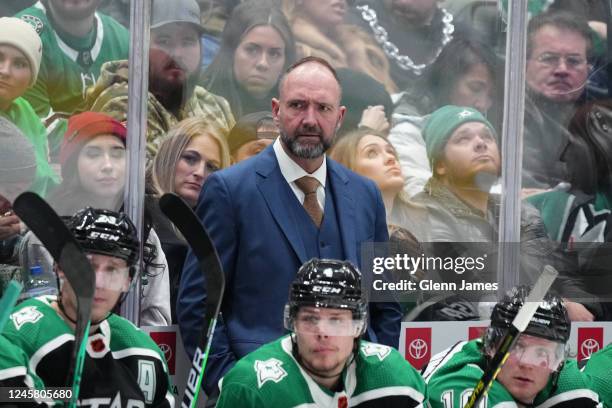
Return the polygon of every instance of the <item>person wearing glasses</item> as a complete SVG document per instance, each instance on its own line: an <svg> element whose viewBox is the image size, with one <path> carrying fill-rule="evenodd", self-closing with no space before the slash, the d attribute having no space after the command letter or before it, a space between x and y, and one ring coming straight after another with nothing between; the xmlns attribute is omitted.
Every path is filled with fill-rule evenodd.
<svg viewBox="0 0 612 408"><path fill-rule="evenodd" d="M588 59L591 49L591 33L587 21L569 13L559 11L540 14L529 22L528 36L526 79L527 95L525 113L525 125L522 185L524 189L524 195L539 191L562 187L568 180L567 167L559 158L569 139L567 126L583 94L590 70Z"/></svg>

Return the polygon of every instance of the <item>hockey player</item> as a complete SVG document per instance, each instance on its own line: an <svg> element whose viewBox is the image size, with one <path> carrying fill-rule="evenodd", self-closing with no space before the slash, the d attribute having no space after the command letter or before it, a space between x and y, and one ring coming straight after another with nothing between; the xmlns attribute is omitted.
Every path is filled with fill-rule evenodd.
<svg viewBox="0 0 612 408"><path fill-rule="evenodd" d="M611 378L612 370L612 342L602 349L592 354L587 361L583 371L586 376L590 388L598 393L605 407L612 407L612 382Z"/></svg>
<svg viewBox="0 0 612 408"><path fill-rule="evenodd" d="M479 407L521 407L542 406L560 408L598 407L599 399L596 393L589 389L585 378L579 370L575 360L565 360L566 344L570 335L570 323L565 306L558 297L548 294L541 303L524 333L520 336L499 374ZM521 286L510 291L493 309L490 325L482 339L461 342L433 357L424 371L424 377L428 387L429 401L432 408L461 408L465 405L500 343L529 293L529 287Z"/></svg>
<svg viewBox="0 0 612 408"><path fill-rule="evenodd" d="M422 407L426 397L425 384L414 368L395 350L386 346L367 342L360 339L366 327L367 317L367 303L361 292L361 274L351 263L343 261L311 259L301 267L290 289L289 300L285 308L285 327L293 332L252 352L240 360L220 382L221 393L216 408L311 407L381 407L385 406Z"/></svg>
<svg viewBox="0 0 612 408"><path fill-rule="evenodd" d="M135 226L123 213L87 208L80 211L67 221L70 230L87 254L96 276L96 286L92 304L90 336L87 340L85 360L78 405L103 407L110 406L168 407L173 406L174 398L169 389L169 380L167 366L164 356L151 338L128 321L112 313L123 292L127 291L134 276L139 244ZM72 385L66 383L74 341L73 331L76 323L76 295L61 269L56 265L60 290L58 297L44 296L27 300L16 307L3 333L8 340L23 350L29 359L29 367L34 374L41 378L46 387L60 387Z"/></svg>

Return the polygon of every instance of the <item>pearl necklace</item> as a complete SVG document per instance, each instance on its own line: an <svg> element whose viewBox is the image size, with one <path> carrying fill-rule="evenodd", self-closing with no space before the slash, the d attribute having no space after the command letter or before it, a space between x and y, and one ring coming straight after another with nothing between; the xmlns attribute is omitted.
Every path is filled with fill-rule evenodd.
<svg viewBox="0 0 612 408"><path fill-rule="evenodd" d="M395 61L400 68L411 71L418 76L422 75L423 71L438 58L444 46L452 40L454 31L453 16L444 8L440 9L443 15L442 20L444 26L442 30L443 35L441 43L439 47L436 51L433 58L428 62L421 64L416 64L409 56L400 54L398 47L389 40L387 31L378 22L377 15L375 11L366 5L356 7L361 13L362 18L368 23L373 32L375 39L380 45L387 56Z"/></svg>

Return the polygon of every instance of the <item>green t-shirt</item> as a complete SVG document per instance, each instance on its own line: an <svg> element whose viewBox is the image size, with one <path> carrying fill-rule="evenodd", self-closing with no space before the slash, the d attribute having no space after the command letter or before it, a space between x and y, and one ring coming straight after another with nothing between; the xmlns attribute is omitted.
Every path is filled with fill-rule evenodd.
<svg viewBox="0 0 612 408"><path fill-rule="evenodd" d="M20 97L15 99L7 111L0 110L0 114L9 120L18 127L31 142L34 147L37 167L35 179L30 189L43 197L45 197L48 190L59 183L59 177L49 164L49 157L47 135L46 130L41 121L32 108L32 106L24 99Z"/></svg>
<svg viewBox="0 0 612 408"><path fill-rule="evenodd" d="M217 408L262 408L266 407L283 408L296 407L305 408L328 407L380 407L384 406L421 407L426 398L426 389L423 380L416 370L394 349L386 346L364 341L360 342L358 357L349 364L342 374L343 390L333 392L317 384L299 365L292 354L292 345L290 336L284 336L278 340L263 346L244 357L235 365L221 381L221 393L217 403Z"/></svg>
<svg viewBox="0 0 612 408"><path fill-rule="evenodd" d="M74 38L67 34L59 34L52 25L43 2L39 1L16 15L32 25L40 36L43 44L43 54L37 83L23 95L32 105L37 114L42 117L47 117L50 113L58 112L71 114L83 107L86 89L95 83L99 75L102 64L108 61L126 59L129 51L129 34L126 28L112 18L101 13L95 13L95 28L87 38Z"/></svg>

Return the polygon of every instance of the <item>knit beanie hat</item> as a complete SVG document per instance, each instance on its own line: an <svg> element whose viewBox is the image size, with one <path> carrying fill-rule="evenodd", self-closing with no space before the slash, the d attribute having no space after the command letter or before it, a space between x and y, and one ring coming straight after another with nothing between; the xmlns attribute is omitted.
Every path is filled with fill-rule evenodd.
<svg viewBox="0 0 612 408"><path fill-rule="evenodd" d="M124 125L110 116L102 113L94 112L83 112L70 117L61 147L59 160L62 167L62 176L64 172L66 162L73 156L79 152L84 144L95 137L102 134L110 134L119 138L125 146L127 135L127 131Z"/></svg>
<svg viewBox="0 0 612 408"><path fill-rule="evenodd" d="M228 144L230 149L230 153L233 154L243 145L251 141L259 139L274 139L278 136L278 132L262 131L258 131L259 127L267 121L273 124L273 115L269 112L255 112L241 117L231 130L228 136Z"/></svg>
<svg viewBox="0 0 612 408"><path fill-rule="evenodd" d="M34 180L37 166L35 154L33 145L27 137L10 121L0 116L0 183L18 182L22 182L31 184Z"/></svg>
<svg viewBox="0 0 612 408"><path fill-rule="evenodd" d="M433 168L435 162L455 130L465 123L472 122L479 122L485 124L491 131L494 137L497 137L495 129L489 121L478 111L472 108L447 105L438 109L432 113L425 124L422 134L425 141L427 154L430 164Z"/></svg>
<svg viewBox="0 0 612 408"><path fill-rule="evenodd" d="M42 55L42 42L36 30L28 23L16 17L2 17L0 20L0 44L8 44L20 50L25 56L28 59L32 73L32 77L30 82L30 86L34 85L38 76Z"/></svg>

